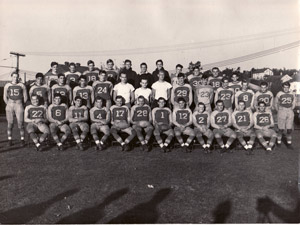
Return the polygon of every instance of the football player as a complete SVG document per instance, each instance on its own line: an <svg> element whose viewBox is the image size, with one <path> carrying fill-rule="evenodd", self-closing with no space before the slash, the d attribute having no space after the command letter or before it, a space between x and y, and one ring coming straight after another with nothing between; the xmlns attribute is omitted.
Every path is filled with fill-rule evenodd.
<svg viewBox="0 0 300 225"><path fill-rule="evenodd" d="M234 72L231 77L231 80L233 81L229 82L229 88L232 88L233 89L235 94L240 90L241 90L242 84L241 85L241 81L237 80L239 79L239 77L238 73Z"/></svg>
<svg viewBox="0 0 300 225"><path fill-rule="evenodd" d="M41 151L41 142L42 144L50 133L49 127L47 125L47 110L45 106L43 105L39 105L39 97L36 95L32 95L31 100L31 105L26 106L24 114L24 119L27 124L28 122L26 129L27 131L34 143L37 151ZM43 134L39 138L36 132L39 131Z"/></svg>
<svg viewBox="0 0 300 225"><path fill-rule="evenodd" d="M110 110L112 119L111 120L112 127L111 128L111 133L117 142L119 142L122 148L122 151L130 151L130 147L129 144L133 139L136 135L136 134L135 130L131 127L130 126L130 119L131 117L129 108L125 105L122 104L124 100L122 96L116 96L115 101L116 105L111 106ZM128 134L129 136L123 141L119 134L119 132L123 132Z"/></svg>
<svg viewBox="0 0 300 225"><path fill-rule="evenodd" d="M253 115L251 110L250 109L246 109L246 105L244 101L240 100L238 103L236 110L232 113L232 122L239 141L246 151L247 150L252 150L256 135L253 129ZM250 139L247 143L244 139L244 137L250 137Z"/></svg>
<svg viewBox="0 0 300 225"><path fill-rule="evenodd" d="M58 63L56 62L51 62L51 70L46 73L45 76L45 83L49 88L53 87L51 86L57 83L58 76L57 78L58 72Z"/></svg>
<svg viewBox="0 0 300 225"><path fill-rule="evenodd" d="M188 81L194 92L195 92L195 89L196 91L198 85L200 85L201 81L201 79L203 75L204 74L200 73L200 68L198 67L194 67L193 70L193 74L189 75L188 77Z"/></svg>
<svg viewBox="0 0 300 225"><path fill-rule="evenodd" d="M265 102L266 106L266 110L271 110L273 107L274 98L273 93L269 90L268 89L268 83L266 81L262 81L260 84L260 90L255 93L254 96L254 104L253 104L257 112L258 108L258 102L262 102L261 101Z"/></svg>
<svg viewBox="0 0 300 225"><path fill-rule="evenodd" d="M88 110L86 106L82 104L83 100L80 96L76 96L74 102L75 102L74 106L71 106L68 111L68 118L70 123L70 127L72 131L72 133L77 145L77 149L83 151L84 149L82 143L86 137L89 131L89 126L87 122L89 117ZM80 130L81 134L79 136L79 132Z"/></svg>
<svg viewBox="0 0 300 225"><path fill-rule="evenodd" d="M66 77L66 84L70 86L72 89L73 90L75 86L77 86L79 83L79 78L81 75L82 74L78 71L76 71L76 67L75 63L70 63L69 66L69 71L68 71L64 73Z"/></svg>
<svg viewBox="0 0 300 225"><path fill-rule="evenodd" d="M93 86L92 86L94 90L95 98L98 96L105 100L107 109L109 110L112 104L111 98L112 96L113 86L111 82L109 81L107 81L107 75L106 71L102 70L99 74L99 80L95 81L94 80Z"/></svg>
<svg viewBox="0 0 300 225"><path fill-rule="evenodd" d="M201 81L200 85L197 86L194 97L195 104L197 107L199 102L200 103L201 102L205 104L205 107L207 112L211 112L212 111L211 104L213 102L214 92L213 87L209 85L208 84L208 79L206 74L204 74L201 79Z"/></svg>
<svg viewBox="0 0 300 225"><path fill-rule="evenodd" d="M218 67L214 67L213 69L212 67L211 73L212 71L212 76L208 78L208 82L213 88L215 92L220 86L221 88L222 81L222 77L220 74L219 76L220 72L220 71Z"/></svg>
<svg viewBox="0 0 300 225"><path fill-rule="evenodd" d="M201 144L203 148L205 153L209 153L211 152L210 150L212 142L214 137L213 132L209 129L210 125L210 112L206 110L206 106L203 102L199 102L198 105L197 109L194 111L193 116L194 131L197 139L200 144ZM203 136L207 136L207 143L204 142Z"/></svg>
<svg viewBox="0 0 300 225"><path fill-rule="evenodd" d="M105 70L107 73L107 78L108 76L107 80L110 81L114 86L117 82L118 78L118 72L115 68L114 70L114 61L112 59L108 59L106 62L106 66Z"/></svg>
<svg viewBox="0 0 300 225"><path fill-rule="evenodd" d="M221 153L223 153L227 151L230 147L230 146L236 138L236 134L230 127L232 124L232 112L224 108L224 104L222 100L218 100L216 103L216 109L212 112L211 117L211 125L214 129L213 132L217 142L220 145L221 149ZM222 139L222 135L223 136L229 137L226 144L225 145Z"/></svg>
<svg viewBox="0 0 300 225"><path fill-rule="evenodd" d="M87 85L86 75L81 75L79 81L79 86L76 86L73 90L73 101L75 101L75 99L78 95L83 101L83 103L82 104L87 106L88 108L92 108L91 107L94 101L94 92L93 88L89 85Z"/></svg>
<svg viewBox="0 0 300 225"><path fill-rule="evenodd" d="M242 80L242 86L241 90L236 92L235 97L235 106L238 106L238 102L241 101L245 102L245 109L253 109L254 96L254 92L250 89L248 88L248 84L249 85L247 80Z"/></svg>
<svg viewBox="0 0 300 225"><path fill-rule="evenodd" d="M90 131L96 144L96 149L101 150L102 150L107 146L106 143L108 137L109 137L110 133L110 129L108 125L110 121L110 110L106 108L102 102L106 101L99 96L98 95L95 99L94 107L90 110L90 118L91 122ZM102 140L99 140L98 132L104 133L101 139Z"/></svg>
<svg viewBox="0 0 300 225"><path fill-rule="evenodd" d="M292 135L291 135L293 127L294 119L294 113L293 109L295 108L296 102L295 93L293 93L290 89L290 82L286 82L282 84L282 91L279 91L276 96L275 101L275 107L278 113L278 124L279 132L277 142L279 144L281 144L282 135L286 129L286 134L287 144L288 148L293 149L292 144Z"/></svg>
<svg viewBox="0 0 300 225"><path fill-rule="evenodd" d="M270 129L274 126L274 122L272 114L270 111L266 111L266 103L262 101L258 103L258 111L255 112L253 116L254 120L254 125L256 136L257 137L259 141L267 151L272 151L273 146L274 146L277 136L277 135L274 129ZM269 143L263 138L266 137L270 137L271 139Z"/></svg>
<svg viewBox="0 0 300 225"><path fill-rule="evenodd" d="M68 121L68 108L66 104L62 103L62 97L59 93L55 93L53 97L53 101L51 105L48 107L48 111L47 116L48 114L48 120L50 123L49 128L50 126L50 131L53 138L57 145L57 149L60 150L64 150L63 145L63 144L68 137L71 133L71 130L67 123ZM59 140L58 131L62 132L63 136Z"/></svg>
<svg viewBox="0 0 300 225"><path fill-rule="evenodd" d="M232 108L234 99L234 90L228 86L229 84L229 78L227 77L223 77L222 80L222 87L220 87L216 90L215 95L215 105L218 100L219 100L223 101L225 109L226 109L232 112Z"/></svg>
<svg viewBox="0 0 300 225"><path fill-rule="evenodd" d="M71 104L72 100L72 90L70 86L65 83L66 79L64 74L58 74L58 79L57 84L54 84L51 89L52 93L52 101L53 103L53 98L54 94L58 93L61 95L62 99L61 98L62 103L66 104L68 106Z"/></svg>
<svg viewBox="0 0 300 225"><path fill-rule="evenodd" d="M87 79L86 78L87 84L92 86L93 82L97 80L98 80L99 70L95 68L95 65L94 61L90 60L88 60L87 64L88 68L89 69L85 71L84 70L83 75L85 75Z"/></svg>
<svg viewBox="0 0 300 225"><path fill-rule="evenodd" d="M179 103L178 99L180 98L184 98L185 101L189 107L190 107L193 101L192 89L190 85L184 83L184 76L186 76L182 73L179 73L177 77L177 84L174 83L171 92L171 102L174 108L178 108L179 107Z"/></svg>
<svg viewBox="0 0 300 225"><path fill-rule="evenodd" d="M149 88L147 88L148 84L148 80L145 78L141 78L140 84L140 88L137 88L134 93L135 94L135 98L136 102L139 96L143 96L145 100L145 103L149 105L150 105L150 100L152 97L152 90Z"/></svg>
<svg viewBox="0 0 300 225"><path fill-rule="evenodd" d="M182 73L183 66L181 64L177 64L175 68L175 73L170 75L171 79L171 85L173 86L177 84L178 84L178 76L181 72ZM185 80L185 75L184 78Z"/></svg>
<svg viewBox="0 0 300 225"><path fill-rule="evenodd" d="M173 125L172 118L172 114L171 110L167 107L165 106L166 102L166 100L162 97L161 96L158 100L158 107L154 108L152 111L152 115L154 128L154 132L153 132L157 142L162 150L163 149L164 152L170 151L169 145L172 140L174 136L174 132L172 128L172 123ZM165 141L165 143L164 144L161 135L162 133L166 135L167 135L167 137Z"/></svg>
<svg viewBox="0 0 300 225"><path fill-rule="evenodd" d="M149 151L150 149L148 143L151 137L153 131L152 120L151 109L149 105L145 104L145 99L142 95L137 98L137 104L132 107L131 110L131 123L133 124L133 128L136 132L139 140L142 146L142 149L145 150ZM145 138L142 133L143 129L144 130L146 134Z"/></svg>
<svg viewBox="0 0 300 225"><path fill-rule="evenodd" d="M19 82L19 74L15 72L14 71L11 75L12 82L6 84L4 87L3 99L6 104L6 117L8 124L7 129L8 141L8 145L11 146L12 144L12 136L13 122L14 114L16 115L18 127L20 131L21 140L21 144L23 148L25 146L25 142L24 137L25 137L24 124L24 105L26 102L28 97L26 88L24 84Z"/></svg>
<svg viewBox="0 0 300 225"><path fill-rule="evenodd" d="M178 108L173 109L173 124L175 125L174 130L175 135L179 143L183 149L187 152L191 152L190 148L190 144L193 140L195 136L194 130L191 128L192 122L193 124L192 114L191 110L187 107L186 106L186 102L184 98L180 97L179 99L178 97ZM188 135L188 138L184 144L184 142L181 134Z"/></svg>
<svg viewBox="0 0 300 225"><path fill-rule="evenodd" d="M42 104L46 106L44 107L48 107L50 101L51 103L51 94L50 89L47 85L43 83L44 79L44 77L42 73L37 73L35 77L36 77L36 79L32 86L30 87L29 94L30 99L32 95L38 95L40 98L40 104Z"/></svg>
<svg viewBox="0 0 300 225"><path fill-rule="evenodd" d="M158 81L152 84L152 93L153 101L151 107L152 108L158 107L158 99L162 97L163 98L167 101L169 101L170 98L172 85L169 82L165 81L165 72L164 70L160 70L158 73Z"/></svg>
<svg viewBox="0 0 300 225"><path fill-rule="evenodd" d="M114 90L113 94L113 98L116 103L116 98L117 96L121 96L124 98L125 104L128 108L131 108L131 104L135 103L134 102L134 90L135 90L132 84L128 83L127 79L127 75L125 72L121 72L120 74L120 78L121 82L116 85L115 86L113 89Z"/></svg>

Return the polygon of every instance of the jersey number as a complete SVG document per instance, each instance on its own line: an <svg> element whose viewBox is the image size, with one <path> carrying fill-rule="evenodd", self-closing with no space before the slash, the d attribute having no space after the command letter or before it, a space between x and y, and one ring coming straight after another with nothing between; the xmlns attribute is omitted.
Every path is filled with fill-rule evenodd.
<svg viewBox="0 0 300 225"><path fill-rule="evenodd" d="M56 110L55 112L55 116L59 117L59 116L63 115L62 114L61 110Z"/></svg>
<svg viewBox="0 0 300 225"><path fill-rule="evenodd" d="M220 97L221 100L230 100L231 96L232 95L228 93L226 94L221 94Z"/></svg>
<svg viewBox="0 0 300 225"><path fill-rule="evenodd" d="M283 105L284 104L291 104L292 102L292 98L290 97L285 97L287 98L282 98L281 100Z"/></svg>
<svg viewBox="0 0 300 225"><path fill-rule="evenodd" d="M124 111L123 110L121 111L117 110L116 113L116 117L123 117Z"/></svg>
<svg viewBox="0 0 300 225"><path fill-rule="evenodd" d="M99 94L103 93L107 93L107 87L99 87L97 93Z"/></svg>
<svg viewBox="0 0 300 225"><path fill-rule="evenodd" d="M43 112L41 111L32 111L32 117L35 118L40 118L42 116Z"/></svg>
<svg viewBox="0 0 300 225"><path fill-rule="evenodd" d="M238 121L238 123L245 122L247 121L246 115L242 115L237 117Z"/></svg>
<svg viewBox="0 0 300 225"><path fill-rule="evenodd" d="M216 118L218 124L219 123L226 122L227 121L227 117L225 116L220 116Z"/></svg>
<svg viewBox="0 0 300 225"><path fill-rule="evenodd" d="M185 90L177 90L177 96L180 97L187 96L187 91Z"/></svg>
<svg viewBox="0 0 300 225"><path fill-rule="evenodd" d="M19 96L20 92L20 90L18 89L10 89L11 93L9 94L12 96Z"/></svg>
<svg viewBox="0 0 300 225"><path fill-rule="evenodd" d="M187 119L188 114L186 113L179 113L179 119Z"/></svg>
<svg viewBox="0 0 300 225"><path fill-rule="evenodd" d="M259 119L259 123L263 124L264 123L269 123L269 117L265 116L267 117L260 117Z"/></svg>
<svg viewBox="0 0 300 225"><path fill-rule="evenodd" d="M147 110L138 110L137 113L137 117L146 117L148 112Z"/></svg>

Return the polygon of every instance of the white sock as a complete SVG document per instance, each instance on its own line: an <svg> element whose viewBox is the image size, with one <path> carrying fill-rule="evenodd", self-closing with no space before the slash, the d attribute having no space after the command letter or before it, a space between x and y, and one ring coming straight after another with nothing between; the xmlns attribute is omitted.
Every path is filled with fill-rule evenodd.
<svg viewBox="0 0 300 225"><path fill-rule="evenodd" d="M78 145L80 143L80 139L77 139L76 142Z"/></svg>
<svg viewBox="0 0 300 225"><path fill-rule="evenodd" d="M39 147L40 145L40 143L36 143L36 147Z"/></svg>
<svg viewBox="0 0 300 225"><path fill-rule="evenodd" d="M184 143L186 144L184 145L188 147L190 145L188 143Z"/></svg>
<svg viewBox="0 0 300 225"><path fill-rule="evenodd" d="M100 142L101 141L97 140L94 142L98 145Z"/></svg>
<svg viewBox="0 0 300 225"><path fill-rule="evenodd" d="M165 144L163 145L167 147L169 145L167 143L163 143Z"/></svg>
<svg viewBox="0 0 300 225"><path fill-rule="evenodd" d="M12 137L8 137L8 140L12 140Z"/></svg>
<svg viewBox="0 0 300 225"><path fill-rule="evenodd" d="M24 140L24 137L21 137L21 140ZM11 137L10 136L10 138L11 138Z"/></svg>
<svg viewBox="0 0 300 225"><path fill-rule="evenodd" d="M224 146L227 148L231 147L227 144Z"/></svg>
<svg viewBox="0 0 300 225"><path fill-rule="evenodd" d="M185 144L183 143L181 145L183 148Z"/></svg>
<svg viewBox="0 0 300 225"><path fill-rule="evenodd" d="M101 140L100 143L102 146L104 144Z"/></svg>
<svg viewBox="0 0 300 225"><path fill-rule="evenodd" d="M62 146L62 143L57 143L58 146Z"/></svg>
<svg viewBox="0 0 300 225"><path fill-rule="evenodd" d="M122 141L121 146L125 145L125 142L123 142Z"/></svg>
<svg viewBox="0 0 300 225"><path fill-rule="evenodd" d="M164 146L163 142L162 144L161 142L160 147L163 148Z"/></svg>

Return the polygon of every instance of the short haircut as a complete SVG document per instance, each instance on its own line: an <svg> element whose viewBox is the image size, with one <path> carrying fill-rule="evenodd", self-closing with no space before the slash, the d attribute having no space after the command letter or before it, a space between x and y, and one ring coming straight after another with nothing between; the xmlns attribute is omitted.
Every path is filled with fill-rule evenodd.
<svg viewBox="0 0 300 225"><path fill-rule="evenodd" d="M198 104L198 108L201 104L202 105L204 106L204 112L206 109L206 107L204 103L203 102L199 102Z"/></svg>
<svg viewBox="0 0 300 225"><path fill-rule="evenodd" d="M92 60L88 60L87 65L91 64L95 65L94 61Z"/></svg>
<svg viewBox="0 0 300 225"><path fill-rule="evenodd" d="M59 73L58 76L58 78L63 77L65 78L65 75L63 73Z"/></svg>
<svg viewBox="0 0 300 225"><path fill-rule="evenodd" d="M165 71L163 70L159 70L158 74L161 73L163 73L165 76Z"/></svg>
<svg viewBox="0 0 300 225"><path fill-rule="evenodd" d="M79 96L76 96L75 99L75 101L79 99L81 100L83 99Z"/></svg>
<svg viewBox="0 0 300 225"><path fill-rule="evenodd" d="M19 76L19 74L15 71L11 73L11 77L15 74Z"/></svg>
<svg viewBox="0 0 300 225"><path fill-rule="evenodd" d="M124 61L125 65L128 61L131 65L132 64L131 60L127 59Z"/></svg>
<svg viewBox="0 0 300 225"><path fill-rule="evenodd" d="M72 61L69 65L69 67L73 66L76 67L76 64L73 62Z"/></svg>
<svg viewBox="0 0 300 225"><path fill-rule="evenodd" d="M218 67L213 67L212 70L216 70L220 71Z"/></svg>
<svg viewBox="0 0 300 225"><path fill-rule="evenodd" d="M124 98L120 95L118 95L117 97L116 95L116 100L119 99L121 99L123 101Z"/></svg>
<svg viewBox="0 0 300 225"><path fill-rule="evenodd" d="M101 100L103 103L103 98L100 96L96 96L95 101L96 103L97 100Z"/></svg>
<svg viewBox="0 0 300 225"><path fill-rule="evenodd" d="M165 103L166 101L166 99L162 97L160 97L159 96L158 101L163 100Z"/></svg>
<svg viewBox="0 0 300 225"><path fill-rule="evenodd" d="M144 62L140 64L140 67L145 66L146 66L147 69L147 64Z"/></svg>
<svg viewBox="0 0 300 225"><path fill-rule="evenodd" d="M248 81L245 79L243 79L242 81L242 85L243 83L247 83L248 85Z"/></svg>
<svg viewBox="0 0 300 225"><path fill-rule="evenodd" d="M38 100L39 98L40 97L36 94L32 94L31 96L31 100L33 97L37 97Z"/></svg>
<svg viewBox="0 0 300 225"><path fill-rule="evenodd" d="M258 107L260 104L264 104L265 107L266 105L267 104L263 101L259 101L258 103Z"/></svg>
<svg viewBox="0 0 300 225"><path fill-rule="evenodd" d="M263 80L260 84L260 86L268 86L268 82L264 81Z"/></svg>
<svg viewBox="0 0 300 225"><path fill-rule="evenodd" d="M105 74L106 76L107 72L104 70L100 70L99 75L101 74Z"/></svg>
<svg viewBox="0 0 300 225"><path fill-rule="evenodd" d="M201 69L197 66L193 68L193 71L196 69L200 70Z"/></svg>
<svg viewBox="0 0 300 225"><path fill-rule="evenodd" d="M239 77L239 73L235 72L234 73L233 71L232 76L235 75L238 77Z"/></svg>
<svg viewBox="0 0 300 225"><path fill-rule="evenodd" d="M177 102L178 102L182 101L186 103L186 101L183 97L179 97L177 100Z"/></svg>
<svg viewBox="0 0 300 225"><path fill-rule="evenodd" d="M52 67L56 65L58 66L58 63L56 62L51 62L50 66Z"/></svg>
<svg viewBox="0 0 300 225"><path fill-rule="evenodd" d="M120 78L122 74L126 75L127 78L127 75L125 71L121 71L120 74Z"/></svg>
<svg viewBox="0 0 300 225"><path fill-rule="evenodd" d="M177 77L179 78L182 77L184 78L185 76L183 73L179 73Z"/></svg>
<svg viewBox="0 0 300 225"><path fill-rule="evenodd" d="M238 104L240 103L244 103L242 104L246 105L245 101L241 100L240 101L239 99Z"/></svg>
<svg viewBox="0 0 300 225"><path fill-rule="evenodd" d="M225 103L221 100L217 100L216 102L216 106L218 103L222 103L223 106L224 104Z"/></svg>
<svg viewBox="0 0 300 225"><path fill-rule="evenodd" d="M204 73L202 76L202 79L208 79L209 75Z"/></svg>
<svg viewBox="0 0 300 225"><path fill-rule="evenodd" d="M82 79L88 80L87 79L86 75L80 75L79 80Z"/></svg>
<svg viewBox="0 0 300 225"><path fill-rule="evenodd" d="M145 100L145 97L142 95L141 94L138 98L138 99L142 99Z"/></svg>
<svg viewBox="0 0 300 225"><path fill-rule="evenodd" d="M179 67L182 69L184 67L180 64L178 64L177 63L176 68Z"/></svg>
<svg viewBox="0 0 300 225"><path fill-rule="evenodd" d="M111 63L114 65L114 61L112 59L108 59L106 62L106 64Z"/></svg>
<svg viewBox="0 0 300 225"><path fill-rule="evenodd" d="M226 76L222 78L222 81L224 84L225 80L229 81L229 78Z"/></svg>
<svg viewBox="0 0 300 225"><path fill-rule="evenodd" d="M287 81L287 82L282 83L282 87L286 86L290 87L290 85L291 87L290 82Z"/></svg>
<svg viewBox="0 0 300 225"><path fill-rule="evenodd" d="M60 93L54 93L54 99L56 97L60 97L61 98L62 97Z"/></svg>
<svg viewBox="0 0 300 225"><path fill-rule="evenodd" d="M144 80L148 82L148 79L144 77L140 79L142 80L140 81Z"/></svg>
<svg viewBox="0 0 300 225"><path fill-rule="evenodd" d="M35 77L37 80L38 77L42 77L43 79L44 75L41 73L37 73Z"/></svg>
<svg viewBox="0 0 300 225"><path fill-rule="evenodd" d="M156 65L160 62L163 66L163 61L160 59L156 61Z"/></svg>

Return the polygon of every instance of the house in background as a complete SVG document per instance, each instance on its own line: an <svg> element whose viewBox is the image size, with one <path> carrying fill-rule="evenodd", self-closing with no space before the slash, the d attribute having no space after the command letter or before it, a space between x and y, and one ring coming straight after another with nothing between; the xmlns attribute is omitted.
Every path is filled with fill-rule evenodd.
<svg viewBox="0 0 300 225"><path fill-rule="evenodd" d="M273 71L269 68L266 68L262 69L255 69L251 71L252 73L252 78L256 80L263 80L265 76L272 76L274 75Z"/></svg>

